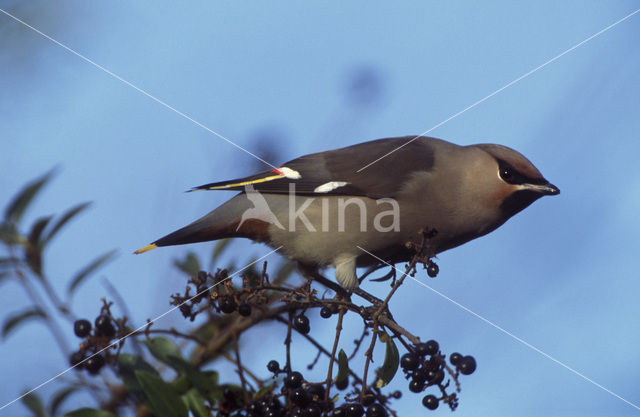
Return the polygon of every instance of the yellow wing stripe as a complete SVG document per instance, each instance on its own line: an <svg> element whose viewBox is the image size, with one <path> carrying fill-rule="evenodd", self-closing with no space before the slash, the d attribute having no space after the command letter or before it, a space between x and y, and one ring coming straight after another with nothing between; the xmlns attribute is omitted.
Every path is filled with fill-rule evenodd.
<svg viewBox="0 0 640 417"><path fill-rule="evenodd" d="M140 254L151 250L157 248L157 245L155 244L151 244L135 251L134 254Z"/></svg>
<svg viewBox="0 0 640 417"><path fill-rule="evenodd" d="M216 190L236 187L265 182L277 179L283 178L285 175L275 175L261 178L253 180L236 183L226 184L218 186L209 187L208 190Z"/></svg>

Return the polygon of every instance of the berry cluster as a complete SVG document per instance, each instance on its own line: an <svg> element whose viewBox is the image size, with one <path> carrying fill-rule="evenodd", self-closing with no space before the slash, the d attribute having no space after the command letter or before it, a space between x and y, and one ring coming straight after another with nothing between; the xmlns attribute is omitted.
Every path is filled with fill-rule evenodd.
<svg viewBox="0 0 640 417"><path fill-rule="evenodd" d="M359 397L353 402L348 402L336 407L331 399L325 400L326 388L325 383L311 383L305 380L303 375L297 371L289 372L280 368L279 362L272 360L267 363L267 369L276 377L283 374L282 387L279 394L274 393L268 394L257 400L252 401L243 407L229 407L231 403L238 404L235 400L226 397L233 397L233 392L225 390L224 411L217 414L234 417L319 417L323 416L340 417L388 417L388 411L378 400L385 397L376 396L373 392L368 392L359 403ZM391 396L397 399L402 395L398 392Z"/></svg>
<svg viewBox="0 0 640 417"><path fill-rule="evenodd" d="M361 417L364 415L367 417L387 417L388 415L387 411L383 405L375 402L375 395L366 395L362 403L350 403L344 404L333 409L329 416L332 417Z"/></svg>
<svg viewBox="0 0 640 417"><path fill-rule="evenodd" d="M210 276L206 271L199 271L198 274L190 278L184 295L176 294L171 295L172 300L171 304L178 306L184 318L188 318L193 322L198 313L197 309L193 310L195 306L208 296L208 288L207 283ZM195 288L196 294L192 297L190 293L191 285ZM224 273L226 278L226 271L220 271Z"/></svg>
<svg viewBox="0 0 640 417"><path fill-rule="evenodd" d="M198 292L199 296L191 300L193 305L201 301L205 292L210 295L214 309L224 314L231 314L237 312L244 317L249 317L252 313L252 304L260 304L266 301L263 294L253 294L248 290L252 284L250 278L243 275L243 286L239 292L228 278L226 270L219 270L212 276L204 271L200 271L196 280L191 280L190 283L197 284L196 288ZM210 278L213 283L225 282L220 288L207 292L205 284ZM189 296L188 289L185 297Z"/></svg>
<svg viewBox="0 0 640 417"><path fill-rule="evenodd" d="M319 417L325 412L331 409L332 405L331 401L325 401L325 387L321 384L313 384L305 381L303 375L298 371L288 372L281 369L279 363L275 360L271 360L267 365L267 369L274 374L274 377L280 374L286 373L282 381L283 384L280 395L265 396L265 398L255 401L249 403L244 410L240 410L234 415L253 417ZM286 403L283 405L279 398L281 396Z"/></svg>
<svg viewBox="0 0 640 417"><path fill-rule="evenodd" d="M450 368L446 368L445 357L440 353L438 343L434 340L429 340L428 342L415 344L411 351L403 355L400 361L400 365L404 372L407 379L410 380L408 388L412 392L417 393L421 393L431 386L437 386L443 395L439 398L432 394L424 396L422 402L427 409L434 410L438 407L440 401L442 400L447 403L453 410L457 405L457 399L455 394L447 395L446 390L449 383L443 384L445 377L445 371L449 370L449 373L456 379L459 373L466 375L472 374L476 367L475 359L471 356L463 356L458 353L453 353L450 357L450 362L456 369L456 375L451 374Z"/></svg>
<svg viewBox="0 0 640 417"><path fill-rule="evenodd" d="M300 372L292 370L289 363L282 369L276 360L271 360L266 365L278 382L270 386L268 392L261 393L259 398L246 403L247 393L242 394L230 387L223 394L223 398L216 406L218 417L387 417L390 412L390 400L400 398L402 393L398 391L390 394L382 394L378 388L370 387L362 394L362 382L349 376L329 384L331 390L347 390L351 385L352 389L340 401L334 392L326 394L327 383L307 381ZM208 281L221 284L203 292L208 293L209 305L195 311L194 305L203 300L205 296L190 297L189 286L184 294L172 296L174 305L184 304L190 307L182 313L192 318L199 312L214 310L220 314L252 317L259 320L274 298L289 304L288 321L285 313L277 319L304 336L311 333L309 310L318 307L320 317L328 319L338 312L338 306L349 301L318 299L310 284L293 290L270 283L265 271L258 280L242 275L242 284L239 288L229 280L225 270L218 270L213 276L202 271L188 283L200 293ZM400 339L409 351L400 358L400 366L408 383L409 391L423 395L422 402L427 409L436 410L442 402L454 411L458 404L457 393L451 393L451 385L459 391L459 376L472 374L477 369L474 357L454 353L449 357L450 367L436 340L411 345ZM429 276L434 278L438 273L438 266L429 258L421 258ZM372 317L364 310L363 317ZM436 392L424 392L430 388Z"/></svg>
<svg viewBox="0 0 640 417"><path fill-rule="evenodd" d="M252 309L251 305L247 303L242 303L238 304L235 300L233 296L229 295L225 296L218 297L218 309L222 312L226 314L230 314L236 311L242 316L246 317L251 315Z"/></svg>
<svg viewBox="0 0 640 417"><path fill-rule="evenodd" d="M89 320L85 319L79 319L74 322L74 334L78 337L87 339L87 343L83 343L78 351L74 352L70 357L70 364L78 369L85 369L92 375L98 374L100 370L105 364L105 357L101 354L90 354L96 352L108 345L111 340L115 337L117 332L112 319L108 314L101 314L94 320L94 328Z"/></svg>

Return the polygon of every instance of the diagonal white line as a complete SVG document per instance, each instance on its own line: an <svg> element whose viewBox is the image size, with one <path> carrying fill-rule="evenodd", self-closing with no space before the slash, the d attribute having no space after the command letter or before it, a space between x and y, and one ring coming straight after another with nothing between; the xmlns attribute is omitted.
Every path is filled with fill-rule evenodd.
<svg viewBox="0 0 640 417"><path fill-rule="evenodd" d="M184 113L180 111L141 88L137 86L102 66L85 56L30 25L15 16L0 8L0 12L6 15L66 50L71 53L123 83L134 89L163 106L207 131L222 139L237 148L252 156L258 160L275 169L277 167L268 162L234 142Z"/></svg>
<svg viewBox="0 0 640 417"><path fill-rule="evenodd" d="M640 406L629 401L607 388L598 383L576 370L519 337L484 317L461 304L435 289L410 275L406 276L436 294L479 319L543 356L568 370L583 379L608 393L638 410L640 410ZM391 267L401 274L405 273L400 271L393 265L387 262L363 248L359 246L356 247L383 263Z"/></svg>
<svg viewBox="0 0 640 417"><path fill-rule="evenodd" d="M640 9L638 9L633 12L620 19L580 42L542 64L529 71L500 88L444 120L410 140L368 164L356 171L358 173L395 152L419 138L441 126L471 109L511 86L553 62L570 52L593 39L634 15L640 11Z"/></svg>
<svg viewBox="0 0 640 417"><path fill-rule="evenodd" d="M200 292L192 297L186 300L163 313L147 323L141 326L97 352L75 365L70 367L45 381L11 401L1 406L0 411L51 382L93 357L110 348L117 345L122 341L132 335L147 327L150 323L154 323L168 314L179 308L186 303L203 294L209 291L215 287L230 279L239 273L281 249L283 247L281 246L277 248L257 259L230 275L226 278Z"/></svg>

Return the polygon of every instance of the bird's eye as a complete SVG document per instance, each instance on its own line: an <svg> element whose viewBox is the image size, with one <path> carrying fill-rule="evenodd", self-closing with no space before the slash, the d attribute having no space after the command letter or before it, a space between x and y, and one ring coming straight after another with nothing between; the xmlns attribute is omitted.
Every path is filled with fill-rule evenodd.
<svg viewBox="0 0 640 417"><path fill-rule="evenodd" d="M513 178L513 172L512 168L508 167L503 167L501 168L500 169L500 174L501 178L507 181Z"/></svg>

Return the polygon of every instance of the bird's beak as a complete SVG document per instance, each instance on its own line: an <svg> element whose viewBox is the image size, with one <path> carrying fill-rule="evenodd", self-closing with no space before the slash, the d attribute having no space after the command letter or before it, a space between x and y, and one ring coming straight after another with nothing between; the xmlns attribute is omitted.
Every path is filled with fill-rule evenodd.
<svg viewBox="0 0 640 417"><path fill-rule="evenodd" d="M543 195L556 195L560 194L560 190L556 186L552 184L547 182L546 184L524 184L525 188L529 190L537 192Z"/></svg>

